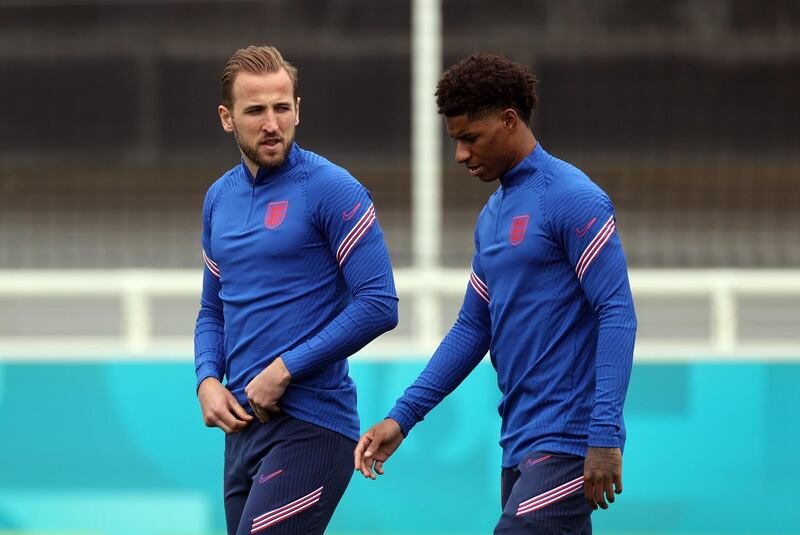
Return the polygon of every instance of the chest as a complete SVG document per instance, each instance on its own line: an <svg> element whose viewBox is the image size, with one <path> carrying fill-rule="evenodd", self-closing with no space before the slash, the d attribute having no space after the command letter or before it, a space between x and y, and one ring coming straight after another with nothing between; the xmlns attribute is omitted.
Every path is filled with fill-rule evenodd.
<svg viewBox="0 0 800 535"><path fill-rule="evenodd" d="M215 208L211 223L211 241L215 259L223 268L246 266L254 262L261 265L279 261L282 265L301 258L304 250L313 239L314 233L308 214L307 200L296 182L287 178L277 183L238 187L226 193Z"/></svg>
<svg viewBox="0 0 800 535"><path fill-rule="evenodd" d="M488 278L495 278L498 273L508 274L520 271L527 271L553 262L561 256L560 250L542 211L540 195L532 191L516 191L501 195L490 204L478 227L481 264Z"/></svg>

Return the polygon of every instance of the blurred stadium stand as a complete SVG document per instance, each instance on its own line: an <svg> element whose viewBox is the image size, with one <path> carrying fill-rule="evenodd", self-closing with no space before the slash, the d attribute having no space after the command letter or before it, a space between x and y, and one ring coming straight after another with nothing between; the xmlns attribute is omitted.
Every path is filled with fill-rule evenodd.
<svg viewBox="0 0 800 535"><path fill-rule="evenodd" d="M396 266L410 264L410 3L368 0L232 2L32 1L0 3L0 96L7 104L0 130L0 269L153 267L179 268L198 267L199 213L205 188L238 159L233 141L220 130L216 113L219 71L233 49L251 43L274 42L300 67L303 104L298 142L349 168L373 192ZM470 0L443 2L444 66L477 49L497 51L529 65L540 78L541 107L534 119L534 130L549 151L580 166L610 193L617 206L620 229L632 267L705 267L784 268L800 266L800 131L797 127L800 87L800 11L796 2L776 0L634 1L506 1L501 11L490 2ZM471 181L452 161L452 144L445 142L443 264L452 267L466 267L471 253L471 230L477 213L494 186Z"/></svg>

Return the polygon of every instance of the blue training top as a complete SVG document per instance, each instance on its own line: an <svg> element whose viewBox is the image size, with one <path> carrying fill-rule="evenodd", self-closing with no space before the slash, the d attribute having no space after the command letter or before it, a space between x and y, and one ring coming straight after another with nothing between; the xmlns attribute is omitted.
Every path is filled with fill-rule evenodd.
<svg viewBox="0 0 800 535"><path fill-rule="evenodd" d="M475 253L465 299L456 322L422 373L387 415L398 422L405 434L462 381L489 350L502 395L498 409L502 420L500 445L503 449L503 467L515 467L529 451L545 451L585 456L587 446L623 448L625 436L622 410L631 370L636 321L622 246L616 232L613 206L605 193L578 169L551 156L539 145L522 161L500 178L501 187L492 195L479 216L475 231Z"/></svg>
<svg viewBox="0 0 800 535"><path fill-rule="evenodd" d="M388 253L369 192L344 169L293 144L284 166L271 170L260 169L254 178L244 163L223 174L208 190L203 209L203 254L205 261L202 298L195 333L195 361L198 386L206 377L227 378L226 386L249 412L250 408L244 390L249 382L280 355L293 378L278 404L287 414L358 440L359 432L355 385L348 373L347 357L397 324L397 300Z"/></svg>

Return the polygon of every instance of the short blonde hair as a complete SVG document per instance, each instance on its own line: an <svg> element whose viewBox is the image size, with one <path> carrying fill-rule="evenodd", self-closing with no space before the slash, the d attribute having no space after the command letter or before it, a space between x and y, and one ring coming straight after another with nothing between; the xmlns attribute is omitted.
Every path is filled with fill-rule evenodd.
<svg viewBox="0 0 800 535"><path fill-rule="evenodd" d="M261 45L263 46L251 46L236 51L227 62L221 76L221 94L222 104L230 109L233 105L232 88L236 75L241 72L246 72L254 74L265 74L279 72L282 68L286 71L292 82L294 99L297 99L297 84L298 80L297 69L290 63L284 60L280 52L273 46Z"/></svg>

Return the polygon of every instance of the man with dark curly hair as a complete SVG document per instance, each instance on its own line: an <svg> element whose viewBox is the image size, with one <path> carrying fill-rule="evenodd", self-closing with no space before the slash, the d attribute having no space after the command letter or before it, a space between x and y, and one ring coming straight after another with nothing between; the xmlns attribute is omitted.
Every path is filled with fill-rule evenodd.
<svg viewBox="0 0 800 535"><path fill-rule="evenodd" d="M475 250L467 293L457 320L417 380L408 388L385 419L362 435L355 452L355 468L372 479L383 472L383 465L415 424L461 383L489 350L502 395L498 410L502 419L500 444L503 450L501 488L503 512L494 533L591 534L591 512L598 507L605 509L622 490L622 450L626 436L622 412L631 370L636 321L624 255L616 229L613 205L606 194L581 171L547 153L536 140L528 124L537 103L535 77L523 67L498 55L474 54L445 71L436 90L438 109L445 117L449 134L456 142L455 160L467 167L469 175L486 182L500 179L500 186L481 211L475 229Z"/></svg>

